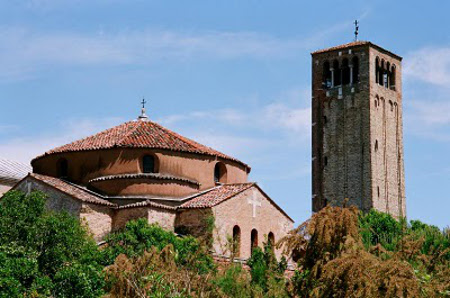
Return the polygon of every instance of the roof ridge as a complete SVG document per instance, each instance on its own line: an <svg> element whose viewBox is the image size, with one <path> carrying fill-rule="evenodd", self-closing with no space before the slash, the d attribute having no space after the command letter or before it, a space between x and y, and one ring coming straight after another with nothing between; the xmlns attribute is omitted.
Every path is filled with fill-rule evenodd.
<svg viewBox="0 0 450 298"><path fill-rule="evenodd" d="M48 155L69 152L76 152L97 150L119 148L142 148L166 150L177 152L184 152L211 156L216 158L221 158L241 164L250 172L250 166L236 158L232 157L212 148L177 133L153 121L131 120L86 137L52 149L34 158L31 163L33 164L35 161Z"/></svg>
<svg viewBox="0 0 450 298"><path fill-rule="evenodd" d="M110 207L115 207L117 205L103 198L96 193L81 187L73 183L54 177L41 174L34 173L30 173L25 177L21 181L29 177L33 179L37 180L67 195L85 202L95 204L102 205ZM85 198L77 197L77 195L54 184L54 183L47 181L48 179L56 181L58 183L64 183L69 186L77 189L93 197L93 200L89 198Z"/></svg>

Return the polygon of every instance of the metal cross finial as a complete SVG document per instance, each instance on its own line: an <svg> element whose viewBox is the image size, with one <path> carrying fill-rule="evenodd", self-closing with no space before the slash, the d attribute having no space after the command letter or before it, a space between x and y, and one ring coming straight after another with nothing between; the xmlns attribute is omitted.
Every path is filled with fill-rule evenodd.
<svg viewBox="0 0 450 298"><path fill-rule="evenodd" d="M141 114L138 118L140 120L144 120L145 122L148 118L148 115L147 117L146 112L145 105L147 102L144 97L141 102L142 105Z"/></svg>
<svg viewBox="0 0 450 298"><path fill-rule="evenodd" d="M355 41L359 40L358 39L359 29L359 24L358 20L356 20L354 21L355 29L355 33L354 31L355 37Z"/></svg>

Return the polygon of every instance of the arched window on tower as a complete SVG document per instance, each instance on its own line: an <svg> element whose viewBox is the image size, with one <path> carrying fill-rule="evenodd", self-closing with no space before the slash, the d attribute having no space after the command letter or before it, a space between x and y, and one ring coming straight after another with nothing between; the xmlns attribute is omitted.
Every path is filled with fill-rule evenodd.
<svg viewBox="0 0 450 298"><path fill-rule="evenodd" d="M394 64L391 66L390 85L390 89L395 90L396 78L396 66Z"/></svg>
<svg viewBox="0 0 450 298"><path fill-rule="evenodd" d="M352 83L358 83L359 81L359 60L356 56L352 58Z"/></svg>
<svg viewBox="0 0 450 298"><path fill-rule="evenodd" d="M347 58L344 58L342 62L342 85L346 85L350 84L350 71L349 62Z"/></svg>
<svg viewBox="0 0 450 298"><path fill-rule="evenodd" d="M339 66L339 62L336 60L334 60L333 63L333 69L334 79L333 86L335 87L341 85L341 70Z"/></svg>
<svg viewBox="0 0 450 298"><path fill-rule="evenodd" d="M384 86L385 84L385 62L382 58L381 62L380 69L379 85Z"/></svg>
<svg viewBox="0 0 450 298"><path fill-rule="evenodd" d="M254 249L257 247L258 247L258 231L256 229L252 229L251 234L251 254L252 254Z"/></svg>
<svg viewBox="0 0 450 298"><path fill-rule="evenodd" d="M375 79L377 84L379 84L380 74L380 61L378 57L376 57L375 64Z"/></svg>
<svg viewBox="0 0 450 298"><path fill-rule="evenodd" d="M384 85L385 88L390 88L390 84L391 70L391 66L389 62L387 62L386 67L386 68L384 76L385 76Z"/></svg>
<svg viewBox="0 0 450 298"><path fill-rule="evenodd" d="M331 78L332 80L330 65L329 61L325 61L323 65L323 81L322 83L324 88L331 88L332 84Z"/></svg>
<svg viewBox="0 0 450 298"><path fill-rule="evenodd" d="M58 178L68 179L68 161L64 158L62 158L58 160L57 165L57 174Z"/></svg>
<svg viewBox="0 0 450 298"><path fill-rule="evenodd" d="M232 245L233 249L233 253L235 257L239 257L240 256L240 252L241 234L240 226L236 225L233 227L233 241Z"/></svg>
<svg viewBox="0 0 450 298"><path fill-rule="evenodd" d="M268 244L272 250L275 246L275 237L273 233L274 232L269 232L268 237Z"/></svg>
<svg viewBox="0 0 450 298"><path fill-rule="evenodd" d="M143 173L154 173L156 172L155 167L155 160L154 156L150 155L144 155L142 159L142 165Z"/></svg>
<svg viewBox="0 0 450 298"><path fill-rule="evenodd" d="M214 169L214 181L217 183L226 183L227 181L227 170L225 164L224 164L221 162L217 162Z"/></svg>

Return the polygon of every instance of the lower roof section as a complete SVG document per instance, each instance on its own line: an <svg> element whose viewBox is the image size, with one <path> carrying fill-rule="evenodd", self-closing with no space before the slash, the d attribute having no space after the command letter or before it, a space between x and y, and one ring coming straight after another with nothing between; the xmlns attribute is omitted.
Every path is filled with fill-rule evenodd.
<svg viewBox="0 0 450 298"><path fill-rule="evenodd" d="M102 195L79 185L57 178L35 173L29 173L26 177L21 180L14 188L23 183L26 183L27 179L31 179L35 182L42 183L64 193L77 200L87 203L107 206L113 209L120 209L150 207L158 209L171 210L200 209L211 208L220 204L253 187L259 191L281 212L288 218L293 221L282 208L277 205L256 183L221 184L215 187L186 197L176 198L135 197L132 198L133 202L121 205L111 202L120 198L112 197ZM121 196L120 199L127 199ZM170 204L166 203L170 200Z"/></svg>

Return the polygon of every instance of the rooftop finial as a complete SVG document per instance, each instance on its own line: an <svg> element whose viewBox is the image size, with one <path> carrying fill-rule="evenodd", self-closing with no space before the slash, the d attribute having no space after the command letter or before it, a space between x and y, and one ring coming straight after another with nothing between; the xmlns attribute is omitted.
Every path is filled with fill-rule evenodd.
<svg viewBox="0 0 450 298"><path fill-rule="evenodd" d="M141 102L142 105L141 114L138 118L138 120L148 120L148 116L146 114L145 105L147 102L143 96L143 98Z"/></svg>
<svg viewBox="0 0 450 298"><path fill-rule="evenodd" d="M354 40L355 42L358 41L359 28L359 24L358 20L356 20L354 21L355 29L354 36L355 34L355 40Z"/></svg>

